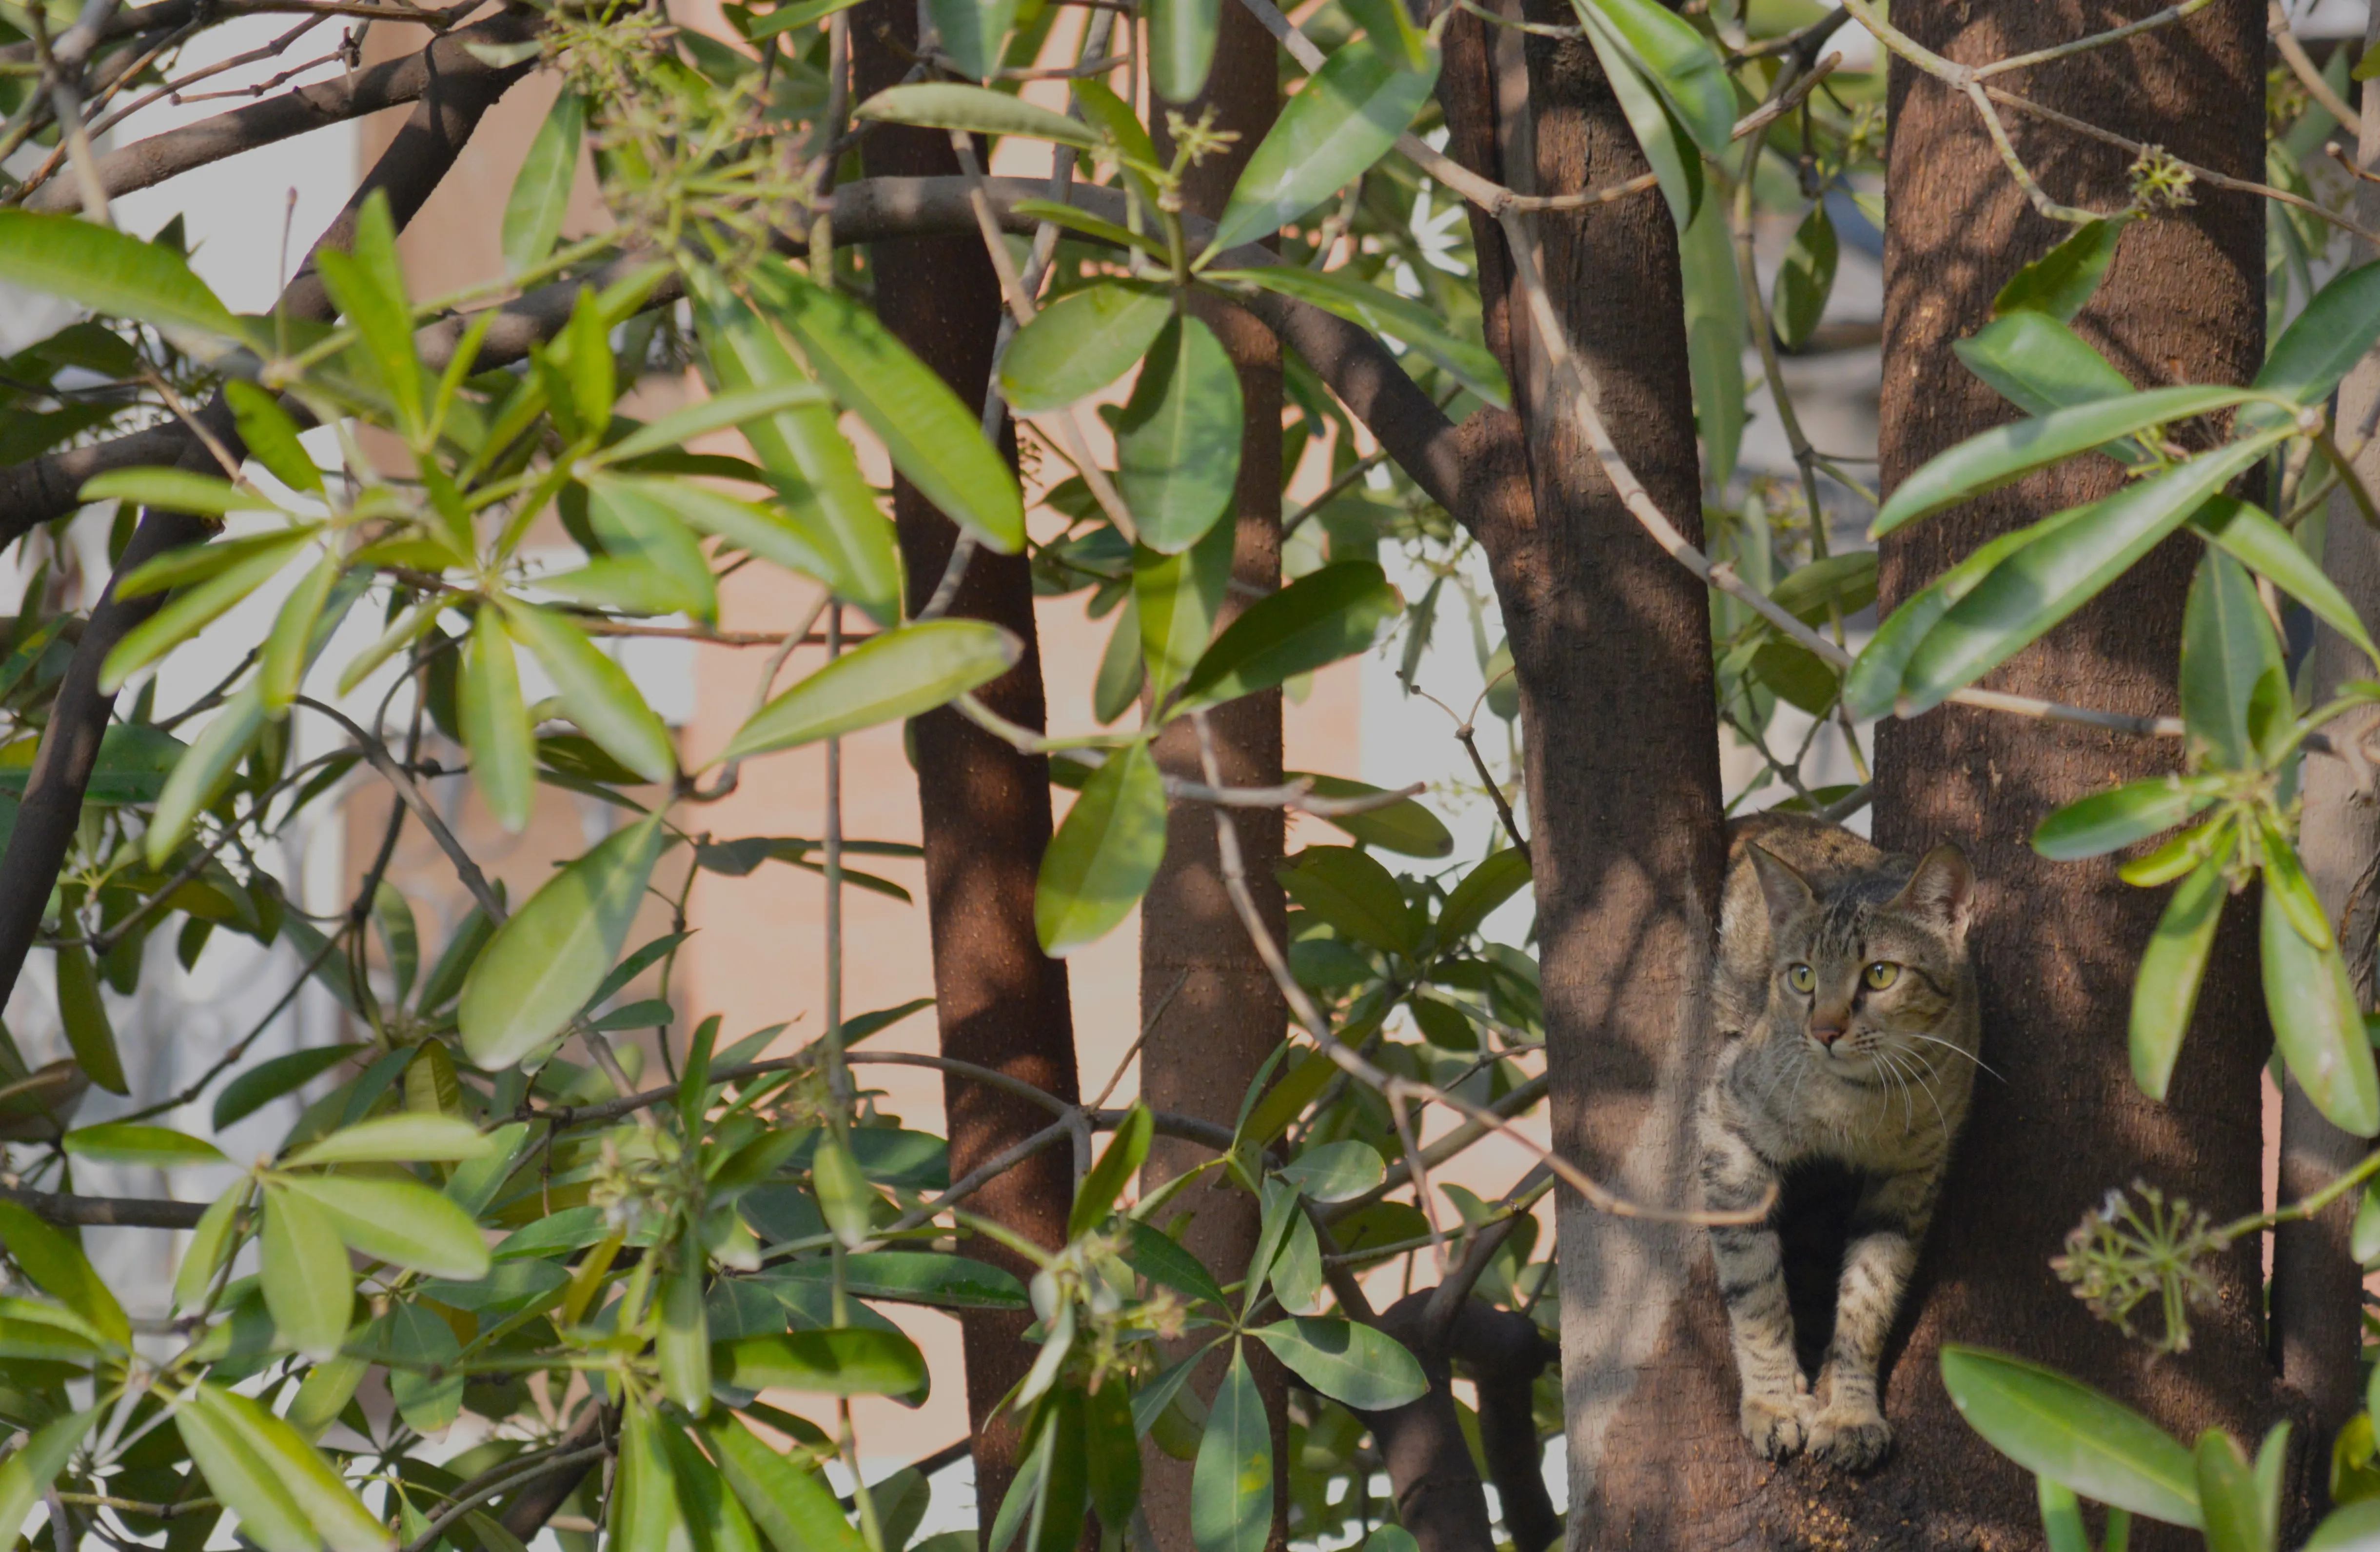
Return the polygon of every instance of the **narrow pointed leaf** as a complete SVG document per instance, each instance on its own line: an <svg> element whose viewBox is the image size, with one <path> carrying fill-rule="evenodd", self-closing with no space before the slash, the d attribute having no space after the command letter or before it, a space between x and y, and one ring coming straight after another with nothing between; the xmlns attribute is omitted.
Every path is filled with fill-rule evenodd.
<svg viewBox="0 0 2380 1552"><path fill-rule="evenodd" d="M492 815L506 831L517 834L527 825L537 788L534 738L519 682L514 646L496 608L485 605L479 611L463 661L459 685L461 727L470 755L474 782Z"/></svg>
<svg viewBox="0 0 2380 1552"><path fill-rule="evenodd" d="M2341 1129L2365 1138L2380 1131L2380 1079L2341 956L2335 946L2319 949L2296 929L2282 903L2268 891L2261 913L2261 965L2266 1004L2282 1055L2291 1074L2323 1115Z"/></svg>
<svg viewBox="0 0 2380 1552"><path fill-rule="evenodd" d="M2195 1468L2189 1450L2138 1414L2097 1392L2043 1366L1976 1348L1950 1343L1942 1350L1941 1367L1945 1386L1961 1414L1986 1441L2016 1463L2090 1498L2172 1524L2196 1528L2200 1522Z"/></svg>
<svg viewBox="0 0 2380 1552"><path fill-rule="evenodd" d="M1406 129L1433 90L1441 60L1434 49L1423 69L1404 69L1401 48L1365 40L1342 45L1291 99L1245 166L1219 220L1209 251L1216 252L1264 237L1317 207L1377 162Z"/></svg>
<svg viewBox="0 0 2380 1552"><path fill-rule="evenodd" d="M0 280L64 298L107 315L149 323L171 330L226 340L237 337L237 324L228 310L195 275L180 253L73 216L0 210Z"/></svg>
<svg viewBox="0 0 2380 1552"><path fill-rule="evenodd" d="M604 752L649 782L669 781L676 772L675 748L668 731L624 669L573 625L551 611L508 598L502 601L503 621L514 640L528 647L557 687L565 714Z"/></svg>
<svg viewBox="0 0 2380 1552"><path fill-rule="evenodd" d="M735 759L794 747L917 715L999 677L1015 664L1022 647L1007 631L983 621L944 618L908 625L873 638L809 676L763 707L735 736L722 758Z"/></svg>
<svg viewBox="0 0 2380 1552"><path fill-rule="evenodd" d="M1274 1491L1271 1442L1264 1407L1244 1351L1236 1348L1210 1408L1193 1472L1190 1511L1192 1535L1197 1552L1262 1552L1270 1531Z"/></svg>
<svg viewBox="0 0 2380 1552"><path fill-rule="evenodd" d="M2207 503L2192 520L2193 528L2237 560L2304 605L2313 614L2375 660L2380 660L2380 645L2375 645L2351 603L2292 536L2259 507L2220 495Z"/></svg>
<svg viewBox="0 0 2380 1552"><path fill-rule="evenodd" d="M1016 410L1028 414L1062 409L1113 383L1141 360L1172 316L1172 299L1168 290L1145 284L1107 280L1069 293L1050 304L1015 335L1000 361L1001 389Z"/></svg>
<svg viewBox="0 0 2380 1552"><path fill-rule="evenodd" d="M112 1024L102 997L96 969L87 948L79 944L62 944L56 951L55 985L60 1020L75 1061L97 1086L120 1095L129 1092Z"/></svg>
<svg viewBox="0 0 2380 1552"><path fill-rule="evenodd" d="M1406 1404L1427 1393L1428 1382L1420 1364L1403 1346L1383 1333L1344 1319L1300 1316L1252 1330L1282 1363L1322 1394L1361 1411L1378 1411Z"/></svg>
<svg viewBox="0 0 2380 1552"><path fill-rule="evenodd" d="M1287 264L1246 269L1208 271L1208 278L1216 282L1245 284L1305 301L1378 334L1392 336L1437 365L1483 400L1501 408L1509 406L1509 389L1499 363L1484 344L1455 335L1443 319L1420 301L1358 280L1342 271L1318 272Z"/></svg>
<svg viewBox="0 0 2380 1552"><path fill-rule="evenodd" d="M584 96L566 89L560 93L532 140L504 211L501 226L501 249L505 275L516 276L546 260L561 232L580 160L587 115Z"/></svg>
<svg viewBox="0 0 2380 1552"><path fill-rule="evenodd" d="M1156 92L1167 102L1186 104L1196 99L1204 89L1210 73L1224 0L1150 0L1147 13L1150 81Z"/></svg>
<svg viewBox="0 0 2380 1552"><path fill-rule="evenodd" d="M2178 885L2143 954L2135 984L2130 1019L2130 1053L2134 1078L2147 1095L2162 1104L2191 1019L2227 891L2220 862L2211 860L2200 864Z"/></svg>
<svg viewBox="0 0 2380 1552"><path fill-rule="evenodd" d="M1097 151L1101 143L1096 131L1084 123L1002 92L954 82L896 86L879 92L858 105L853 116L861 120L960 129L987 135L1015 136L1050 141L1086 151Z"/></svg>
<svg viewBox="0 0 2380 1552"><path fill-rule="evenodd" d="M265 1191L261 1270L265 1301L280 1332L301 1352L319 1361L335 1355L348 1329L354 1295L353 1277L334 1221L310 1198L274 1186Z"/></svg>
<svg viewBox="0 0 2380 1552"><path fill-rule="evenodd" d="M2065 324L2095 294L2131 218L2122 215L2083 223L2046 254L2022 268L1997 294L1993 306L1998 316L2026 311L2037 312Z"/></svg>
<svg viewBox="0 0 2380 1552"><path fill-rule="evenodd" d="M664 839L658 813L613 836L558 873L495 933L465 980L457 1013L465 1050L479 1066L492 1069L511 1065L563 1031L616 962Z"/></svg>
<svg viewBox="0 0 2380 1552"><path fill-rule="evenodd" d="M1162 776L1146 744L1135 744L1113 753L1090 777L1044 853L1037 886L1035 907L1037 933L1045 953L1058 959L1104 936L1133 910L1153 879L1164 854L1167 806Z"/></svg>
<svg viewBox="0 0 2380 1552"><path fill-rule="evenodd" d="M1224 630L1199 659L1182 687L1173 713L1220 704L1367 650L1402 608L1402 599L1377 565L1363 560L1334 563L1254 604Z"/></svg>
<svg viewBox="0 0 2380 1552"><path fill-rule="evenodd" d="M1231 507L1239 471L1242 439L1242 393L1235 367L1210 328L1196 318L1177 315L1164 322L1116 426L1119 490L1139 526L1139 541L1159 553L1176 554L1203 539Z"/></svg>

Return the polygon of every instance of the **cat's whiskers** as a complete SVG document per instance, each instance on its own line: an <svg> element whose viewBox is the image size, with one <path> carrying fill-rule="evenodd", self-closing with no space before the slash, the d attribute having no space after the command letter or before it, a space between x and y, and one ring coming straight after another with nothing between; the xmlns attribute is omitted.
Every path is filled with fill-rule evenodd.
<svg viewBox="0 0 2380 1552"><path fill-rule="evenodd" d="M1956 1043L1915 1032L1901 1032L1909 1038L1940 1045L1956 1053L1971 1062L1978 1069L2005 1083L2006 1078L1983 1060L1977 1054Z"/></svg>

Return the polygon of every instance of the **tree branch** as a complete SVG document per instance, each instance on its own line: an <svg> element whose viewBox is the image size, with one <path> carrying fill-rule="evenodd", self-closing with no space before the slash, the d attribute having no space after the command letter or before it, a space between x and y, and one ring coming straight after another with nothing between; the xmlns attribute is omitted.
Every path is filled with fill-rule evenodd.
<svg viewBox="0 0 2380 1552"><path fill-rule="evenodd" d="M100 183L110 198L153 186L188 171L322 128L419 99L436 81L454 76L463 66L481 68L469 47L517 43L535 37L543 23L534 13L507 12L443 36L418 53L334 80L300 88L127 145L99 159L96 169ZM24 202L29 211L65 211L76 208L80 197L72 183L55 180L35 190Z"/></svg>

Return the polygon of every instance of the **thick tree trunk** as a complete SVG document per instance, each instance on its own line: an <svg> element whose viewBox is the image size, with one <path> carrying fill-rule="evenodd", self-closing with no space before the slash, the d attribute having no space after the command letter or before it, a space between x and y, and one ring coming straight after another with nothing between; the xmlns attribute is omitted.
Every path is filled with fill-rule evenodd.
<svg viewBox="0 0 2380 1552"><path fill-rule="evenodd" d="M1202 804L1176 802L1169 814L1166 858L1141 908L1141 1003L1148 1032L1141 1060L1141 1093L1151 1106L1232 1125L1248 1084L1287 1033L1287 1008L1225 892L1212 812ZM1232 589L1219 626L1281 584L1281 367L1279 343L1256 317L1203 297L1191 309L1214 330L1237 367L1245 407L1245 429L1234 508L1221 520L1236 523ZM1220 213L1241 169L1278 114L1276 44L1243 6L1225 0L1212 69L1205 94L1179 110L1192 121L1211 106L1217 128L1237 132L1239 141L1186 173L1183 208L1210 218ZM1281 780L1281 697L1276 690L1233 702L1208 718L1221 778L1228 785L1266 785ZM1184 1242L1220 1279L1243 1277L1258 1231L1255 1200L1217 1181L1176 1200L1195 1215ZM1284 851L1284 818L1279 810L1234 810L1249 885L1269 931L1282 939L1286 905L1274 872ZM1160 1552L1189 1552L1190 1465L1149 1448L1144 1450L1144 1509ZM1285 1545L1288 1504L1285 1377L1267 1350L1248 1344L1274 1438L1274 1549ZM1158 739L1154 753L1167 772L1201 780L1196 732L1185 720ZM1160 1138L1144 1174L1149 1190L1210 1156L1193 1145ZM1220 1358L1204 1366L1192 1383L1208 1398L1223 1373ZM1160 157L1172 154L1160 121Z"/></svg>
<svg viewBox="0 0 2380 1552"><path fill-rule="evenodd" d="M1026 756L945 707L914 721L941 1052L945 1056L997 1070L1072 1102L1080 1099L1065 967L1040 953L1032 913L1038 868L1053 830L1047 757ZM983 402L1002 308L997 277L978 236L880 241L868 249L879 316L970 405ZM1025 1375L1038 1350L1022 1339L1029 1315L968 1311L961 1318L979 1529L986 1541L1014 1471L1018 1439L1013 1418L991 1410ZM1019 664L977 693L1001 715L1033 729L1045 727L1046 709L1027 559L977 550L949 613L1000 623L1026 643ZM999 1177L969 1206L1043 1246L1062 1245L1075 1182L1069 1153L1050 1148ZM1048 1125L1047 1111L1012 1094L953 1076L943 1085L953 1174L962 1174ZM871 0L852 14L855 100L901 80L917 41L917 7L895 0ZM894 509L913 612L931 598L956 544L956 527L905 481L895 480ZM863 144L868 175L954 175L958 163L944 132L878 126ZM969 1252L1026 1277L1033 1269L1014 1253L977 1240Z"/></svg>
<svg viewBox="0 0 2380 1552"><path fill-rule="evenodd" d="M2351 1195L2313 1219L2276 1230L2272 1275L2273 1352L2285 1382L2307 1405L2316 1433L2308 1453L2321 1460L2337 1431L2362 1405L2358 1357L2362 1338L2362 1269L2349 1250L2355 1201ZM2338 924L2362 1007L2374 1007L2373 945L2380 910L2370 870L2380 859L2380 808L2360 786L2360 769L2341 760L2307 761L2301 850L2325 910ZM2369 1144L2326 1121L2293 1082L2284 1094L2278 1180L2280 1201L2300 1198L2359 1159ZM2380 542L2344 490L2332 496L2325 544L2324 568L2354 604L2368 628L2380 628ZM2371 673L2360 651L2327 628L2316 628L2313 703L2328 700L2344 682ZM2380 409L2380 354L2363 361L2341 385L2336 417L2348 444ZM2365 168L2380 165L2380 87L2364 84L2359 161ZM2355 197L2361 220L2380 219L2380 187L2359 182ZM2355 468L2368 485L2380 476L2380 446L2367 444ZM2366 50L2380 34L2380 6L2370 17ZM2369 725L2360 719L2336 727L2361 732Z"/></svg>
<svg viewBox="0 0 2380 1552"><path fill-rule="evenodd" d="M1878 730L1876 838L1900 851L1956 840L1982 881L1971 939L1983 996L1985 1075L1912 1293L1887 1399L1898 1443L1882 1474L1852 1487L1796 1469L1771 1497L1791 1523L1856 1526L1862 1539L1924 1546L2034 1540L2039 1533L2032 1483L1959 1420L1937 1376L1944 1341L1974 1342L2046 1363L2139 1406L2187 1439L2210 1424L2252 1440L2274 1419L2278 1397L2263 1343L2257 1246L2250 1240L2212 1268L2219 1301L2198 1314L2190 1352L2158 1359L2071 1300L2044 1265L2107 1191L2141 1179L2221 1218L2255 1209L2259 1178L2259 1066L2269 1045L2257 975L2252 898L2228 910L2167 1104L2151 1104L2131 1082L2125 1047L2130 986L2163 897L2119 882L2116 857L2082 864L2046 862L2026 839L2052 808L2114 783L2175 768L2176 744L1949 707ZM2068 231L2031 211L1964 97L1895 61L1892 73L1881 455L1887 491L1932 455L2018 412L1957 362L1950 345L1986 322L1997 288ZM2200 187L2193 204L2129 228L2105 285L2074 324L2138 385L2248 381L2262 359L2264 214L2252 198ZM2184 23L2016 77L2014 91L2235 177L2256 177L2263 137L2264 18L2253 0L2221 0ZM1995 688L2135 714L2172 713L2183 597L2202 546L2174 539L2076 617L1986 681ZM2066 465L1896 533L1883 544L1883 594L1888 609L1989 537L2118 487L2115 466L2101 460ZM1893 22L1949 58L1976 63L2075 38L2155 8L2031 0L1903 0ZM2019 125L2016 141L2053 197L2105 210L2127 202L2126 156L2061 134Z"/></svg>
<svg viewBox="0 0 2380 1552"><path fill-rule="evenodd" d="M1527 308L1511 287L1512 264L1496 230L1476 220L1488 333L1517 388L1520 415L1476 426L1471 521L1488 549L1522 692L1555 1141L1566 1155L1641 1203L1687 1201L1690 1114L1707 1061L1696 1008L1721 869L1720 797L1707 603L1702 585L1661 553L1622 505L1532 360ZM1601 1215L1566 1193L1558 1211L1563 1387L1569 1433L1572 1547L1663 1546L1742 1497L1752 1473L1734 1428L1722 1318L1697 1234ZM1588 210L1537 218L1542 268L1621 454L1679 530L1699 540L1700 481L1691 407L1676 233L1661 195L1650 192ZM1525 46L1528 121L1519 123L1510 51L1463 17L1450 30L1446 101L1455 155L1542 194L1579 191L1639 175L1646 165L1586 44L1531 37ZM1556 7L1530 0L1529 19L1559 23Z"/></svg>

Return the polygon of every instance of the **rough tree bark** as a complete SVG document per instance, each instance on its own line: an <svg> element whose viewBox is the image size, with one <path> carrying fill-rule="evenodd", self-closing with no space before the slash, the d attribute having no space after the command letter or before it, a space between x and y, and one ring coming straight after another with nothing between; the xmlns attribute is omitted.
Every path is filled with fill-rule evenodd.
<svg viewBox="0 0 2380 1552"><path fill-rule="evenodd" d="M1141 907L1142 1095L1154 1106L1232 1125L1248 1083L1287 1033L1287 1008L1225 892L1211 810L1177 800L1169 811L1165 860ZM1272 334L1248 312L1200 297L1191 311L1215 331L1239 373L1245 415L1241 463L1232 508L1222 520L1236 523L1233 580L1218 628L1281 583L1281 348ZM1241 170L1278 113L1276 43L1244 6L1222 6L1216 53L1205 93L1179 109L1191 121L1211 106L1216 128L1236 132L1238 140L1184 174L1184 210L1210 218L1220 213ZM1208 717L1221 780L1230 786L1278 783L1282 770L1281 697L1273 690L1232 702ZM1254 1250L1257 1226L1255 1199L1218 1185L1194 1188L1176 1204L1196 1213L1184 1243L1221 1279L1238 1279ZM1274 872L1284 851L1284 818L1276 809L1234 811L1249 885L1268 929L1281 940L1286 903ZM1151 1447L1144 1449L1144 1510L1160 1552L1189 1552L1190 1466ZM1271 1427L1275 1469L1273 1552L1287 1542L1286 1378L1267 1350L1249 1354ZM1185 720L1159 738L1152 752L1167 773L1201 780L1197 737ZM1143 1175L1151 1190L1211 1155L1193 1146L1160 1138ZM1223 1372L1220 1358L1202 1366L1193 1386L1209 1399ZM1172 154L1161 116L1157 126L1160 159Z"/></svg>
<svg viewBox="0 0 2380 1552"><path fill-rule="evenodd" d="M946 707L913 722L941 1055L1000 1071L1072 1103L1080 1098L1065 966L1041 954L1033 920L1037 870L1053 830L1047 757L1025 755ZM968 234L875 242L868 249L879 316L969 404L980 406L989 383L1002 309L999 282L979 236ZM1014 1469L1019 1436L1013 1415L993 1409L1025 1375L1038 1350L1022 1339L1030 1316L985 1310L961 1315L979 1530L986 1542ZM1017 666L977 693L998 714L1030 728L1047 724L1028 559L978 549L948 612L999 623L1026 644ZM1005 1173L978 1195L972 1208L1047 1248L1063 1244L1075 1182L1070 1154L1049 1148ZM1049 1113L1014 1094L949 1075L943 1083L953 1172L960 1175L1045 1127ZM917 44L917 7L896 0L871 0L852 13L854 100L860 100L903 79ZM932 597L957 544L957 528L905 480L895 479L894 511L913 613ZM946 132L879 125L863 145L870 176L936 176L960 171ZM1026 1278L1034 1271L1020 1256L978 1239L969 1251ZM1003 450L1014 463L1014 432L1003 427Z"/></svg>
<svg viewBox="0 0 2380 1552"><path fill-rule="evenodd" d="M1923 1546L2033 1541L2039 1534L2032 1483L1958 1419L1938 1379L1937 1349L1950 1339L2010 1350L2053 1365L2142 1408L2187 1439L2210 1424L2252 1440L2274 1419L2281 1401L2263 1344L2257 1244L2250 1239L2213 1268L2220 1302L2198 1315L2191 1351L2161 1360L2092 1316L2045 1269L2067 1233L2110 1189L2141 1179L2223 1218L2258 1205L2261 1062L2269 1046L2256 972L2252 897L2228 910L2167 1104L2151 1104L2131 1081L2125 1046L2130 986L2164 897L2119 882L2114 857L2085 864L2046 862L2026 839L2052 808L2112 783L2173 769L2176 745L1949 707L1879 728L1875 830L1880 844L1906 851L1949 838L1965 849L1982 883L1970 943L1981 971L1985 1075L1913 1287L1887 1400L1899 1442L1881 1474L1854 1485L1794 1470L1767 1495L1764 1515L1781 1528L1840 1527L1855 1541ZM1996 289L2068 230L2032 212L1963 96L1895 61L1892 68L1881 450L1885 489L1953 443L2018 414L1958 363L1949 347L1987 320ZM2104 286L2074 324L2138 385L2247 381L2262 360L2264 212L2251 197L2200 188L2193 204L2130 227ZM2265 18L2254 0L2222 0L2183 23L2022 74L2014 91L2234 177L2255 177L2263 148ZM2091 606L1985 682L1995 688L2137 714L2172 713L2183 597L2202 545L2171 540ZM1888 537L1882 548L1883 601L1888 609L1988 537L2118 487L2112 464L2065 465ZM1976 63L2074 38L2155 9L2066 0L1903 0L1893 22L1949 58ZM2123 153L2020 124L2016 140L2053 197L2106 210L2129 197Z"/></svg>
<svg viewBox="0 0 2380 1552"><path fill-rule="evenodd" d="M1488 550L1522 694L1554 1136L1564 1155L1639 1202L1686 1201L1690 1106L1706 1064L1694 1015L1721 869L1720 797L1707 603L1702 585L1663 555L1624 508L1533 361L1529 319L1500 230L1475 213L1488 337L1515 385L1517 413L1467 424L1466 519ZM1603 1216L1564 1192L1558 1215L1572 1546L1660 1546L1742 1492L1751 1466L1734 1433L1731 1375L1724 1372L1723 1320L1700 1242L1685 1230ZM1538 217L1541 265L1618 447L1665 514L1698 543L1700 498L1675 228L1661 196L1650 192L1580 212ZM1549 195L1598 187L1641 174L1646 165L1591 51L1583 42L1530 37L1521 50L1463 16L1451 25L1442 88L1455 156L1502 182ZM1560 23L1556 6L1528 0L1527 19Z"/></svg>
<svg viewBox="0 0 2380 1552"><path fill-rule="evenodd" d="M2362 1405L2357 1361L2362 1338L2362 1269L2349 1249L2355 1203L2351 1196L2310 1221L2282 1226L2275 1234L2272 1277L2273 1354L2286 1385L2304 1401L2316 1432L2309 1453L2320 1460L2337 1431ZM2307 761L2301 839L2309 875L2338 929L2362 1007L2374 1006L2374 934L2380 921L2373 868L2380 860L2380 805L2360 786L2358 768L2339 760ZM2325 1120L2293 1082L2284 1093L2278 1177L2279 1200L2297 1199L2352 1165L2370 1145ZM2332 497L2325 543L2325 569L2354 604L2368 628L2380 627L2380 542L2343 490ZM2360 652L2329 629L2318 627L2314 653L2314 703L2329 699L2342 683L2372 673ZM2380 355L2362 361L2340 386L2336 417L2350 442L2380 408ZM2359 162L2367 168L2380 165L2380 88L2363 87ZM2360 220L2380 219L2380 187L2359 182L2355 195ZM2380 478L2380 446L2366 444L2355 470L2368 484ZM2380 36L2380 7L2374 8L2367 32L2367 51ZM2312 1485L2327 1488L2318 1472Z"/></svg>

